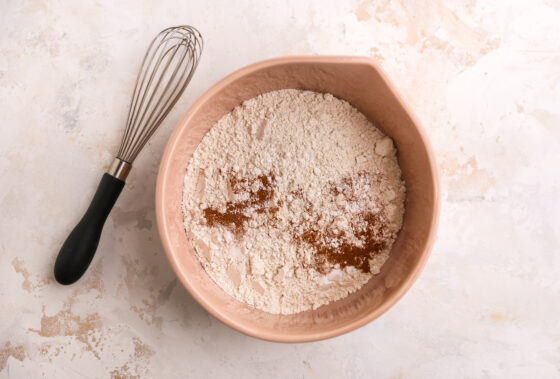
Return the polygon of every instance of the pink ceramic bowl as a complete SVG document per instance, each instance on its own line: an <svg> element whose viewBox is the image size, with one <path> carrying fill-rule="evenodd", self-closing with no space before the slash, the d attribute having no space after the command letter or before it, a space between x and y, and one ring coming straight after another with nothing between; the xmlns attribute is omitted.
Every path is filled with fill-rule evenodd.
<svg viewBox="0 0 560 379"><path fill-rule="evenodd" d="M411 286L427 261L436 233L440 202L437 167L428 139L418 121L385 75L371 59L362 57L324 56L305 56L272 59L247 66L229 75L211 87L192 105L178 124L169 140L161 162L156 188L156 209L159 232L168 258L176 274L186 289L208 312L229 326L249 335L266 340L284 342L299 342L319 340L343 334L364 325L381 315L397 302ZM398 157L407 188L407 198L404 224L388 260L380 273L359 290L347 297L314 310L291 315L274 315L255 309L232 298L217 286L204 271L186 237L181 206L184 174L191 155L203 137L217 120L244 101L262 93L285 88L304 89L330 93L348 101L366 115L373 123L394 140L398 149Z"/></svg>

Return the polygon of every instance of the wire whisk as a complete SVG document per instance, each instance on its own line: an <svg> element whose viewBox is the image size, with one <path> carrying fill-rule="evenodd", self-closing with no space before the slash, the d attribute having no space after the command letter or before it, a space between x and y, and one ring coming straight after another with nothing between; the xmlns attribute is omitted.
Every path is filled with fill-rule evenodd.
<svg viewBox="0 0 560 379"><path fill-rule="evenodd" d="M84 216L72 231L61 248L55 263L54 273L57 281L62 284L70 284L78 280L87 269L95 253L104 223L124 186L126 178L134 161L142 149L178 100L190 81L198 65L203 46L202 35L192 26L178 26L168 28L160 32L151 42L143 60L135 85L124 132L120 147L115 159L107 172L103 176L92 201Z"/></svg>

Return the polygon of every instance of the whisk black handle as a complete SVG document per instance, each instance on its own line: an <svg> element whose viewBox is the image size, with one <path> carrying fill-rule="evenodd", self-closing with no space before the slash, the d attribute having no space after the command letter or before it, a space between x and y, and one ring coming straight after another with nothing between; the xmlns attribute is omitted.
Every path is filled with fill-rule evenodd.
<svg viewBox="0 0 560 379"><path fill-rule="evenodd" d="M83 217L72 231L66 240L61 249L56 260L54 269L55 279L62 284L71 284L78 280L85 272L92 260L98 245L103 226L108 216L123 188L126 183L109 174L105 173L102 178L100 183L89 207Z"/></svg>

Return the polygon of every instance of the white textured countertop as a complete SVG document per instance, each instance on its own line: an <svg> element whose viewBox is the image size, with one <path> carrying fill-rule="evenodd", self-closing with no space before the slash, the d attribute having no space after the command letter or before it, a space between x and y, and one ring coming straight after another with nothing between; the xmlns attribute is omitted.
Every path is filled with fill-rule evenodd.
<svg viewBox="0 0 560 379"><path fill-rule="evenodd" d="M458 377L551 378L560 376L560 3L553 1L442 1L308 2L196 1L10 1L0 3L0 377L26 378L125 377L302 377L309 378L342 377L411 378ZM404 298L381 318L352 333L323 342L294 345L269 343L244 336L210 317L177 282L159 243L154 212L154 182L164 145L180 115L212 83L235 69L260 59L289 54L354 54L374 57L391 77L424 124L434 146L441 169L443 200L441 221L435 248L423 274ZM85 210L103 172L111 162L119 144L138 65L150 39L165 26L187 23L198 27L206 39L200 67L186 93L137 160L125 188L105 226L98 253L85 277L72 287L59 286L52 277L53 261L64 239Z"/></svg>

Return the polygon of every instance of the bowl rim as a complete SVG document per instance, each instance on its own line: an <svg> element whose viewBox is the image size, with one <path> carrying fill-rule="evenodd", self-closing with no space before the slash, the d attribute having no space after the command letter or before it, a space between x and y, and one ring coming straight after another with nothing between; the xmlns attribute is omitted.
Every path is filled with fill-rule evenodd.
<svg viewBox="0 0 560 379"><path fill-rule="evenodd" d="M155 191L156 215L158 230L164 250L174 272L190 295L210 314L228 326L247 335L268 341L289 343L317 341L337 336L352 331L365 325L383 314L400 300L416 280L425 266L433 247L435 241L441 206L439 172L434 153L427 135L421 123L397 89L388 78L386 74L372 58L360 56L325 55L315 56L288 56L272 58L247 65L225 76L205 91L187 110L177 123L166 145L159 167ZM275 331L256 331L246 325L240 324L223 314L220 309L211 305L182 272L176 259L167 230L166 208L164 203L167 180L171 158L177 144L180 133L189 120L200 108L207 101L223 88L238 79L255 71L279 65L300 63L330 63L356 65L369 65L378 73L384 82L394 94L397 101L409 115L413 124L417 129L426 151L432 175L432 182L434 190L434 203L427 243L418 262L400 287L382 305L359 319L345 325L323 332L302 333L295 335L288 335Z"/></svg>

